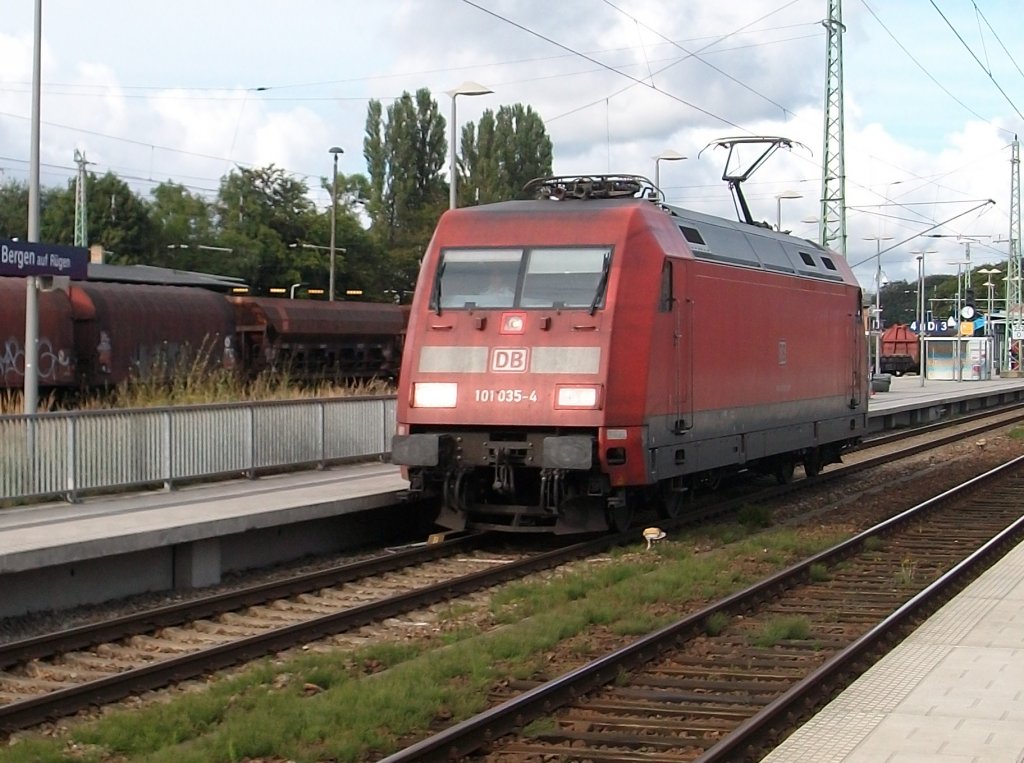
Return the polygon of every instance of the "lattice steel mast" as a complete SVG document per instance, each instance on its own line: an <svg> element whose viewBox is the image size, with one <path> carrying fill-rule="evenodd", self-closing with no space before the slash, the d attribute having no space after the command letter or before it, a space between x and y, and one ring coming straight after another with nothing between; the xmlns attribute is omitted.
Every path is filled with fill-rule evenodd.
<svg viewBox="0 0 1024 763"><path fill-rule="evenodd" d="M1019 143L1016 134L1012 143L1009 248L1006 287L1007 320L1006 325L1006 357L1003 366L1005 374L1011 377L1019 377L1024 375L1022 364L1021 352L1024 348L1024 305L1022 301L1020 182L1020 166Z"/></svg>
<svg viewBox="0 0 1024 763"><path fill-rule="evenodd" d="M845 28L842 22L841 0L828 0L829 17L822 22L827 32L827 69L824 112L824 138L821 212L819 227L821 245L837 250L845 258L847 253L846 241L844 138L842 36Z"/></svg>
<svg viewBox="0 0 1024 763"><path fill-rule="evenodd" d="M76 182L75 205L74 246L88 247L86 193L86 167L87 163L84 153L75 148L74 160L78 167Z"/></svg>

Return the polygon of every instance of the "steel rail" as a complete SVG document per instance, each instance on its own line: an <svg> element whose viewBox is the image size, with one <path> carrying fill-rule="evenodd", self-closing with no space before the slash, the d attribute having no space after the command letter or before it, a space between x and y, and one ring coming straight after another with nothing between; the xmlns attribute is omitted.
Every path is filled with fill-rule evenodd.
<svg viewBox="0 0 1024 763"><path fill-rule="evenodd" d="M116 701L135 693L158 688L239 663L361 626L559 565L625 542L626 534L603 536L542 553L525 559L465 575L392 597L251 636L237 641L154 663L29 699L0 706L0 731L7 732L25 728L93 706Z"/></svg>
<svg viewBox="0 0 1024 763"><path fill-rule="evenodd" d="M770 576L748 588L737 592L600 658L530 690L382 759L379 763L409 763L413 761L447 761L456 760L552 711L556 708L590 691L614 680L621 672L650 661L667 649L702 632L707 619L718 613L733 614L747 610L776 591L808 577L812 565L829 563L846 557L862 548L867 539L888 533L941 504L954 499L1020 468L1024 463L1023 455L882 522L836 545ZM888 618L889 628L906 620L913 612L905 606ZM877 642L885 635L878 626L872 630L872 641ZM1002 541L986 542L987 554ZM974 569L976 561L969 565L959 564L954 569ZM952 583L948 580L937 589L946 590ZM804 683L802 692L809 692L811 684ZM997 538L1007 537L1004 530ZM1019 520L1012 527L1023 526ZM922 599L920 593L911 601Z"/></svg>
<svg viewBox="0 0 1024 763"><path fill-rule="evenodd" d="M31 660L44 658L181 624L187 621L209 617L278 599L285 598L430 561L478 547L482 542L483 535L476 534L450 539L438 544L427 544L280 580L133 613L113 619L7 643L0 645L0 669Z"/></svg>
<svg viewBox="0 0 1024 763"><path fill-rule="evenodd" d="M965 579L1002 557L1019 539L1024 530L1024 514L1021 517L910 599L869 631L825 662L822 666L802 679L758 713L743 722L703 755L697 758L695 763L723 763L734 760L737 753L752 746L757 739L771 733L776 724L800 709L820 705L821 687L840 681L842 677L855 671L856 665L878 648L895 632L900 631L921 614L933 612L938 605L962 589Z"/></svg>
<svg viewBox="0 0 1024 763"><path fill-rule="evenodd" d="M237 609L414 564L470 547L479 540L473 535L440 544L431 545L245 589L129 615L114 620L0 645L0 668L22 661L50 656ZM124 672L120 674L25 701L0 706L0 730L14 730L80 709L86 705L114 701L134 692L160 687L183 679L352 627L344 621L349 612L356 626L431 602L416 602L415 592L389 600L399 608L389 611L385 602L380 603L382 614L372 615L373 604L319 619L310 624L295 625L230 644ZM768 489L768 496L852 473L891 459L891 455L832 470L811 480ZM610 535L570 547L577 557L632 540L632 532ZM673 626L677 638L702 627L703 619L716 610L706 610ZM492 584L481 581L462 591L451 582L435 587L449 592L440 599ZM938 446L934 441L901 451L900 457ZM972 436L961 432L941 439L938 445ZM494 573L490 570L457 579L463 581ZM776 576L763 582L766 591L777 585ZM722 612L735 596L721 601ZM300 636L304 628L310 628L308 636ZM796 567L805 567L816 560L810 560ZM501 569L511 570L515 562ZM666 527L677 523L664 521ZM204 665L203 654L210 658ZM999 422L1000 427L1012 422ZM693 521L693 516L680 519Z"/></svg>

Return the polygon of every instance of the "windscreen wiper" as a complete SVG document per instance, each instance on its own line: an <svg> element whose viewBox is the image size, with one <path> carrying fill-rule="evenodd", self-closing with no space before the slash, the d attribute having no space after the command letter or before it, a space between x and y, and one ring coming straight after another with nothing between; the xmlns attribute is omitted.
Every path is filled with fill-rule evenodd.
<svg viewBox="0 0 1024 763"><path fill-rule="evenodd" d="M609 275L610 255L610 251L604 255L603 269L592 301L589 310L589 314L593 315L596 311L597 306L600 301L607 284Z"/></svg>
<svg viewBox="0 0 1024 763"><path fill-rule="evenodd" d="M441 283L446 264L446 262L442 261L439 266L435 278L431 298L435 307L435 311L436 315L441 315Z"/></svg>

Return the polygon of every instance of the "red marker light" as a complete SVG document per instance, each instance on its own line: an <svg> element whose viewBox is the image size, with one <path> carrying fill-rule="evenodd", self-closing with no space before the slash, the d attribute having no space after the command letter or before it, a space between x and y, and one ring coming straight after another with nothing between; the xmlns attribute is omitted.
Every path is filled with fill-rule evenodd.
<svg viewBox="0 0 1024 763"><path fill-rule="evenodd" d="M500 334L520 334L524 333L526 324L526 316L522 313L506 313L502 315Z"/></svg>

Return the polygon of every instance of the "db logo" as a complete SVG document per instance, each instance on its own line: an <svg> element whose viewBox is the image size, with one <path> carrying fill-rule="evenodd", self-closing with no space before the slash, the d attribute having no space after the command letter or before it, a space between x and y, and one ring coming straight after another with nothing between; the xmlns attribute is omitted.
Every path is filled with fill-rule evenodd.
<svg viewBox="0 0 1024 763"><path fill-rule="evenodd" d="M525 372L527 369L528 355L528 349L524 348L494 348L491 360L491 370L495 372Z"/></svg>

